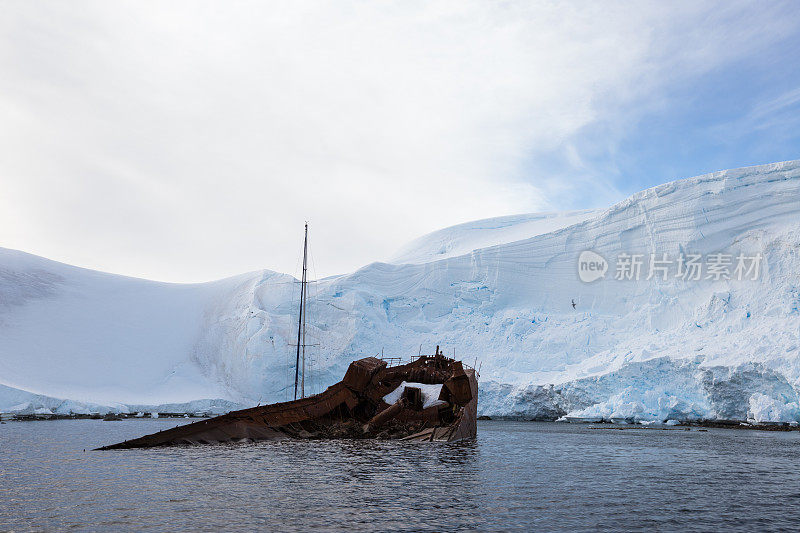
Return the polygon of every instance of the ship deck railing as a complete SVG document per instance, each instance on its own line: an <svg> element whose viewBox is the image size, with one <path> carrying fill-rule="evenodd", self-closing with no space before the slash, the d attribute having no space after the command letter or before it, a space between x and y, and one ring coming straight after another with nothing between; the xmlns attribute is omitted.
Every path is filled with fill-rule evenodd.
<svg viewBox="0 0 800 533"><path fill-rule="evenodd" d="M411 356L410 360L399 357L388 357L378 354L377 353L376 357L381 360L387 362L387 366L391 367L394 366L398 366L406 363L407 362L413 362L421 358L426 357L434 357L434 354L420 354L416 356ZM471 365L464 361L462 361L463 368L474 370L477 368L475 366Z"/></svg>

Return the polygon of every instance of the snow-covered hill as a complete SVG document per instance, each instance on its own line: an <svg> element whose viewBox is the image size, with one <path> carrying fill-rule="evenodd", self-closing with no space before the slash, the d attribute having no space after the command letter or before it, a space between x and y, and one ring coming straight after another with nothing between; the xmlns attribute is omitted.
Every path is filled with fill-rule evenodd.
<svg viewBox="0 0 800 533"><path fill-rule="evenodd" d="M558 213L538 213L500 217L470 222L442 229L416 239L402 248L387 262L398 264L417 264L467 254L477 249L526 239L576 224L599 214L603 210L586 210Z"/></svg>
<svg viewBox="0 0 800 533"><path fill-rule="evenodd" d="M317 391L340 378L351 359L381 352L406 357L439 344L481 367L481 413L535 418L580 417L626 417L644 420L702 417L800 421L800 161L719 172L654 187L605 210L501 218L448 228L414 241L389 263L374 263L352 273L313 283L310 335L318 343L307 388ZM10 250L0 250L0 383L15 389L0 389L0 409L24 405L29 409L42 399L22 398L20 390L86 404L151 404L220 398L244 404L285 400L291 383L297 285L291 277L265 271L205 284L183 285L157 283L79 269ZM605 277L588 283L578 277L578 257L589 249L608 262ZM698 254L704 270L699 280L678 278L679 259ZM613 279L627 256L642 256L641 279ZM738 259L761 257L757 279L735 279ZM646 280L651 253L670 270ZM733 279L712 279L727 259Z"/></svg>

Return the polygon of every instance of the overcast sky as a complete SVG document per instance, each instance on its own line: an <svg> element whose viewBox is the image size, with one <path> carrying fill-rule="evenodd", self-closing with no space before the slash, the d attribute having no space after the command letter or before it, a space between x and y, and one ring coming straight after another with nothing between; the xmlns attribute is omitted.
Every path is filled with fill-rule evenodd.
<svg viewBox="0 0 800 533"><path fill-rule="evenodd" d="M796 2L467 2L295 2L108 2L2 0L0 20L0 245L95 269L167 281L204 281L262 268L297 273L304 220L309 220L316 274L338 274L387 257L408 240L451 224L505 214L607 206L638 190L670 180L726 168L800 158L800 8Z"/></svg>

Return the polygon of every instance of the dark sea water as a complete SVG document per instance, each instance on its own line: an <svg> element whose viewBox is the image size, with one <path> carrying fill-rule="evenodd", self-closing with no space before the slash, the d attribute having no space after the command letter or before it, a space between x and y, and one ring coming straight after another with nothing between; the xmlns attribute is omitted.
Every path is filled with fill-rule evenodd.
<svg viewBox="0 0 800 533"><path fill-rule="evenodd" d="M173 426L182 421L145 419L110 422L87 420L7 423L0 426L0 530L251 530L480 531L625 530L797 530L800 526L800 433L723 430L592 429L586 425L481 421L477 442L440 444L365 441L357 442L286 441L254 444L139 450L88 451L96 447Z"/></svg>

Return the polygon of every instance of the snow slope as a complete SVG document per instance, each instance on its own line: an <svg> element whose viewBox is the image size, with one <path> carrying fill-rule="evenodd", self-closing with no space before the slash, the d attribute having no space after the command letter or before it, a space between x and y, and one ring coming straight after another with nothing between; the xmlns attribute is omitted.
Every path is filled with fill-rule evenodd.
<svg viewBox="0 0 800 533"><path fill-rule="evenodd" d="M371 263L355 272L313 283L310 338L321 345L312 351L313 369L306 386L312 393L339 379L352 359L377 353L406 356L440 345L469 362L481 364L481 413L529 418L616 417L649 420L707 417L766 420L800 420L800 162L795 161L726 171L673 182L643 191L607 209L556 215L531 215L476 222L442 230L413 242L388 263ZM0 249L0 383L18 390L83 402L150 404L220 398L244 404L286 400L293 372L291 350L298 287L291 277L265 271L205 284L183 285L156 283L78 269L14 251ZM758 280L613 279L616 257L622 252L677 256L681 253L763 254L763 272ZM611 263L606 277L589 284L579 280L577 258L585 249L599 253ZM0 411L8 405L0 388Z"/></svg>
<svg viewBox="0 0 800 533"><path fill-rule="evenodd" d="M478 249L525 239L555 231L575 224L599 214L602 210L585 210L559 213L540 213L506 216L470 222L442 229L419 238L406 245L387 262L398 264L410 263L417 264L466 254Z"/></svg>
<svg viewBox="0 0 800 533"><path fill-rule="evenodd" d="M228 386L200 359L203 347L197 344L203 328L225 318L218 314L220 305L229 306L242 293L263 279L272 278L287 280L292 278L268 272L244 275L211 283L190 285L160 283L91 271L58 263L13 250L0 249L0 379L4 385L47 396L115 407L121 403L156 405L201 399L229 397ZM0 389L0 408L24 404L23 398ZM236 365L234 358L227 358L225 364Z"/></svg>

